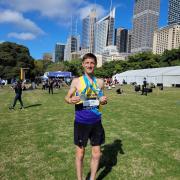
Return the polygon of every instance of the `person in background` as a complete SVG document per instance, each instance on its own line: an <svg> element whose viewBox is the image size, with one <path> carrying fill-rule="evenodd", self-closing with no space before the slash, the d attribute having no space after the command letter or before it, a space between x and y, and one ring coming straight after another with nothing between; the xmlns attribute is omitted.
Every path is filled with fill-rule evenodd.
<svg viewBox="0 0 180 180"><path fill-rule="evenodd" d="M14 91L15 89L15 95L16 93L14 100L13 105L8 108L10 109L14 109L16 105L17 99L19 101L21 106L20 109L21 109L25 108L23 107L22 94L22 84L20 80L16 81L18 82L13 86Z"/></svg>
<svg viewBox="0 0 180 180"><path fill-rule="evenodd" d="M147 88L147 82L145 76L144 78L142 88L142 94L140 95L146 95L147 97L147 91L146 86Z"/></svg>
<svg viewBox="0 0 180 180"><path fill-rule="evenodd" d="M115 77L114 81L115 85L118 84L117 78Z"/></svg>
<svg viewBox="0 0 180 180"><path fill-rule="evenodd" d="M49 90L49 95L50 93L53 94L53 86L54 82L53 79L49 78L48 82Z"/></svg>
<svg viewBox="0 0 180 180"><path fill-rule="evenodd" d="M46 89L46 85L44 79L42 82L42 90L45 90Z"/></svg>

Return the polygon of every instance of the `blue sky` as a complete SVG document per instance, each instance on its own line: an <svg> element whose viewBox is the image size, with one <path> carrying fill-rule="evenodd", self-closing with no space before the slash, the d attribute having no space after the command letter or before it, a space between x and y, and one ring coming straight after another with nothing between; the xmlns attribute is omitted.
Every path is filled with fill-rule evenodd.
<svg viewBox="0 0 180 180"><path fill-rule="evenodd" d="M98 12L98 16L101 17L107 14L110 8L111 0L51 0L47 1L43 0L0 0L0 42L7 41L15 42L24 45L28 47L32 56L36 59L41 59L44 52L53 52L54 48L56 42L66 43L66 40L71 31L71 20L75 21L77 18L77 30L80 35L81 31L82 18L86 16L95 3ZM134 0L112 0L112 5L116 7L116 11L115 28L122 27L129 29L133 28L132 27L132 22L133 8ZM160 13L159 27L167 25L168 0L161 0Z"/></svg>

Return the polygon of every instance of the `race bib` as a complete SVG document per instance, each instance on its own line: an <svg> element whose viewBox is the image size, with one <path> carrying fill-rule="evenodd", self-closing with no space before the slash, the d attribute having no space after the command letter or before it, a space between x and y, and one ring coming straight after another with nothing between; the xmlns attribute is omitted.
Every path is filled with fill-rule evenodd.
<svg viewBox="0 0 180 180"><path fill-rule="evenodd" d="M99 100L87 100L83 102L83 106L85 107L89 106L90 107L95 106L99 106Z"/></svg>

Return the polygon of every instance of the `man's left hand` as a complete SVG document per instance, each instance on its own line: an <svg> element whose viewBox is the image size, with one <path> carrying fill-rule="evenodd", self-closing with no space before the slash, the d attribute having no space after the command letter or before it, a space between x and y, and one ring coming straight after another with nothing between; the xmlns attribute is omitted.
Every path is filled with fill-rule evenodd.
<svg viewBox="0 0 180 180"><path fill-rule="evenodd" d="M100 104L103 105L107 104L107 97L106 96L102 96L100 99Z"/></svg>

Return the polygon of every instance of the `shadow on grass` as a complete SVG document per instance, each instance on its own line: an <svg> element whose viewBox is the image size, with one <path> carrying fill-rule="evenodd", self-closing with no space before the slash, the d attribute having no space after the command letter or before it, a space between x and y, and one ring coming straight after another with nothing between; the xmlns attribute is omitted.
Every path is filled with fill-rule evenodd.
<svg viewBox="0 0 180 180"><path fill-rule="evenodd" d="M24 107L25 109L28 108L39 106L43 105L41 104L31 104L33 105L29 105Z"/></svg>
<svg viewBox="0 0 180 180"><path fill-rule="evenodd" d="M118 153L123 154L124 154L124 152L122 148L122 141L118 139L117 140L113 140L115 141L111 144L108 144L101 147L102 157L101 155L99 166L97 171L101 171L98 177L97 176L97 180L101 180L105 178L111 171L114 165L115 167L117 163L117 159ZM86 178L86 180L88 180L90 176L90 172L89 172Z"/></svg>

